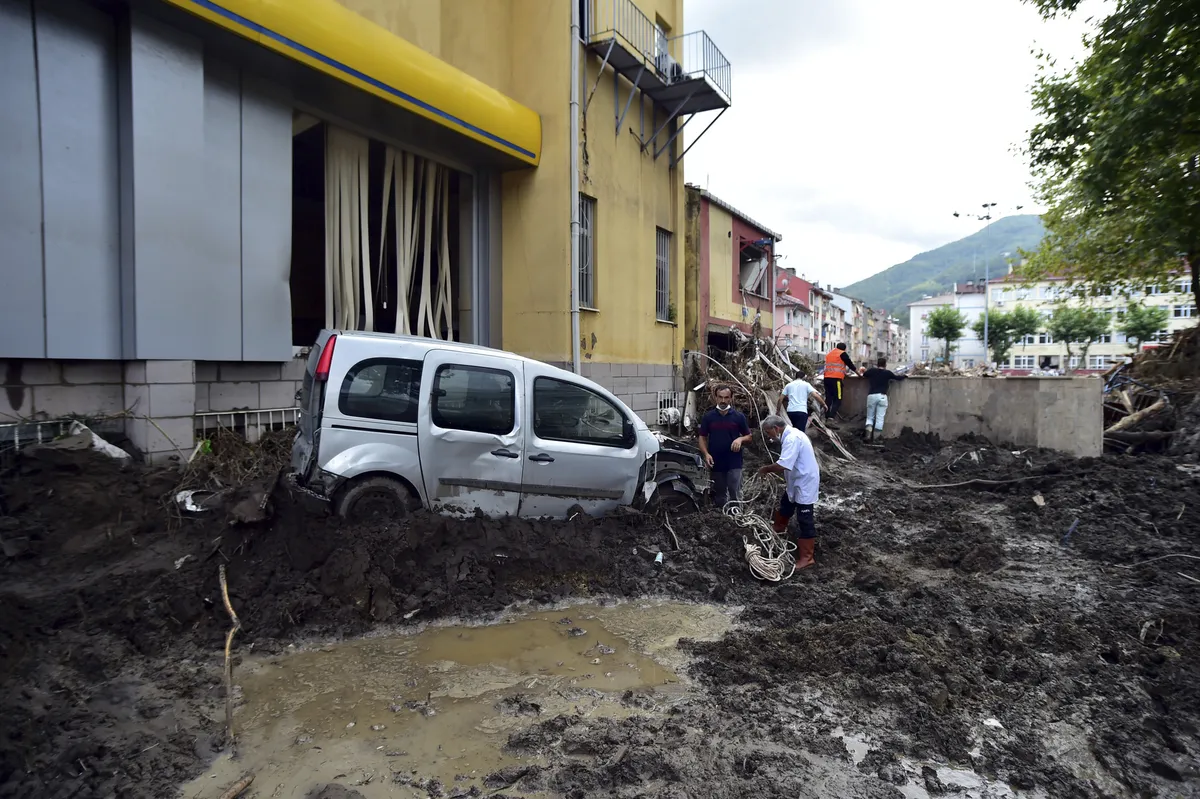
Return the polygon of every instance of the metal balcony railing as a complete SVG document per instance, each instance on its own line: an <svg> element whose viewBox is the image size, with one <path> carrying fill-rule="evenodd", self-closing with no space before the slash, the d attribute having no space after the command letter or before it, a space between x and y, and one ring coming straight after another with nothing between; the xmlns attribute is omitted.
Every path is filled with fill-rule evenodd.
<svg viewBox="0 0 1200 799"><path fill-rule="evenodd" d="M706 33L699 31L669 37L631 0L588 0L585 4L582 35L585 43L594 44L615 39L627 50L638 57L659 75L666 85L704 77L719 92L727 103L731 100L732 73L729 62Z"/></svg>
<svg viewBox="0 0 1200 799"><path fill-rule="evenodd" d="M732 72L730 63L704 31L695 31L669 39L669 51L680 64L685 79L706 78L724 97L727 102L731 101Z"/></svg>
<svg viewBox="0 0 1200 799"><path fill-rule="evenodd" d="M653 65L656 54L667 50L666 38L650 19L642 12L632 0L590 0L585 5L585 15L582 34L585 41L589 43L604 41L614 37L620 40L625 48L641 56Z"/></svg>

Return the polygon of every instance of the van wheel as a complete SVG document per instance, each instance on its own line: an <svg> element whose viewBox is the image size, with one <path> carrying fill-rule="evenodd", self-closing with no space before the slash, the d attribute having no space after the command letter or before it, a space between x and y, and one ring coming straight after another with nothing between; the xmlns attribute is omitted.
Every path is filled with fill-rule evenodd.
<svg viewBox="0 0 1200 799"><path fill-rule="evenodd" d="M386 477L371 477L353 484L343 492L337 503L337 515L349 521L364 522L376 519L383 520L392 520L407 517L415 504L413 496L406 486L399 481Z"/></svg>
<svg viewBox="0 0 1200 799"><path fill-rule="evenodd" d="M695 512L699 510L699 506L693 494L687 489L675 485L675 481L669 481L658 486L652 498L650 510L653 513L661 513L686 514Z"/></svg>

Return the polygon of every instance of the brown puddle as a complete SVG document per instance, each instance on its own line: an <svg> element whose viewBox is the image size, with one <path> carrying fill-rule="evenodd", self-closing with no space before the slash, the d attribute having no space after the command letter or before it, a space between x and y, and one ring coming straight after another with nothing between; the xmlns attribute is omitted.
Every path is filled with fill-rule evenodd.
<svg viewBox="0 0 1200 799"><path fill-rule="evenodd" d="M479 786L486 775L504 766L538 762L502 751L510 734L562 713L619 717L648 712L621 703L625 690L653 691L657 705L666 706L687 692L677 672L685 661L675 646L679 639L716 640L732 625L728 609L702 605L640 602L608 606L588 605L516 615L486 626L433 626L412 634L368 638L267 658L247 657L234 676L243 697L235 718L241 756L236 762L223 755L207 773L182 787L183 798L213 799L246 771L254 771L256 796L303 799L312 788L334 781L353 788L367 797L428 796L429 790L395 782L440 780L447 795Z"/></svg>

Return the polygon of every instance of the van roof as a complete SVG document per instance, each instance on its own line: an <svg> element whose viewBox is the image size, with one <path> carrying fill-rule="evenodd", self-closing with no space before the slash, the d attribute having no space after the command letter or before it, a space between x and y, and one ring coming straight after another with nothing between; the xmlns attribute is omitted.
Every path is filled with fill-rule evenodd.
<svg viewBox="0 0 1200 799"><path fill-rule="evenodd" d="M554 368L577 377L581 377L555 365L496 348L403 334L347 330L327 330L321 332L336 335L340 338L361 339L372 339L410 343L432 349L489 354L496 354L526 362Z"/></svg>

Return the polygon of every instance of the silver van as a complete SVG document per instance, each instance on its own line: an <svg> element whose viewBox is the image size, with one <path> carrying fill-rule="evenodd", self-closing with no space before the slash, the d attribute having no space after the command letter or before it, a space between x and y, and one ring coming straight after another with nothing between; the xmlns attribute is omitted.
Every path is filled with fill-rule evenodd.
<svg viewBox="0 0 1200 799"><path fill-rule="evenodd" d="M312 348L299 397L299 427L292 453L293 482L306 492L332 502L334 513L359 519L377 513L394 515L417 506L459 516L480 511L488 516L567 517L576 506L595 516L625 505L642 505L659 492L692 498L703 486L705 474L700 457L671 449L659 464L660 440L637 415L612 394L590 380L534 360L499 350L401 335L324 330Z"/></svg>

